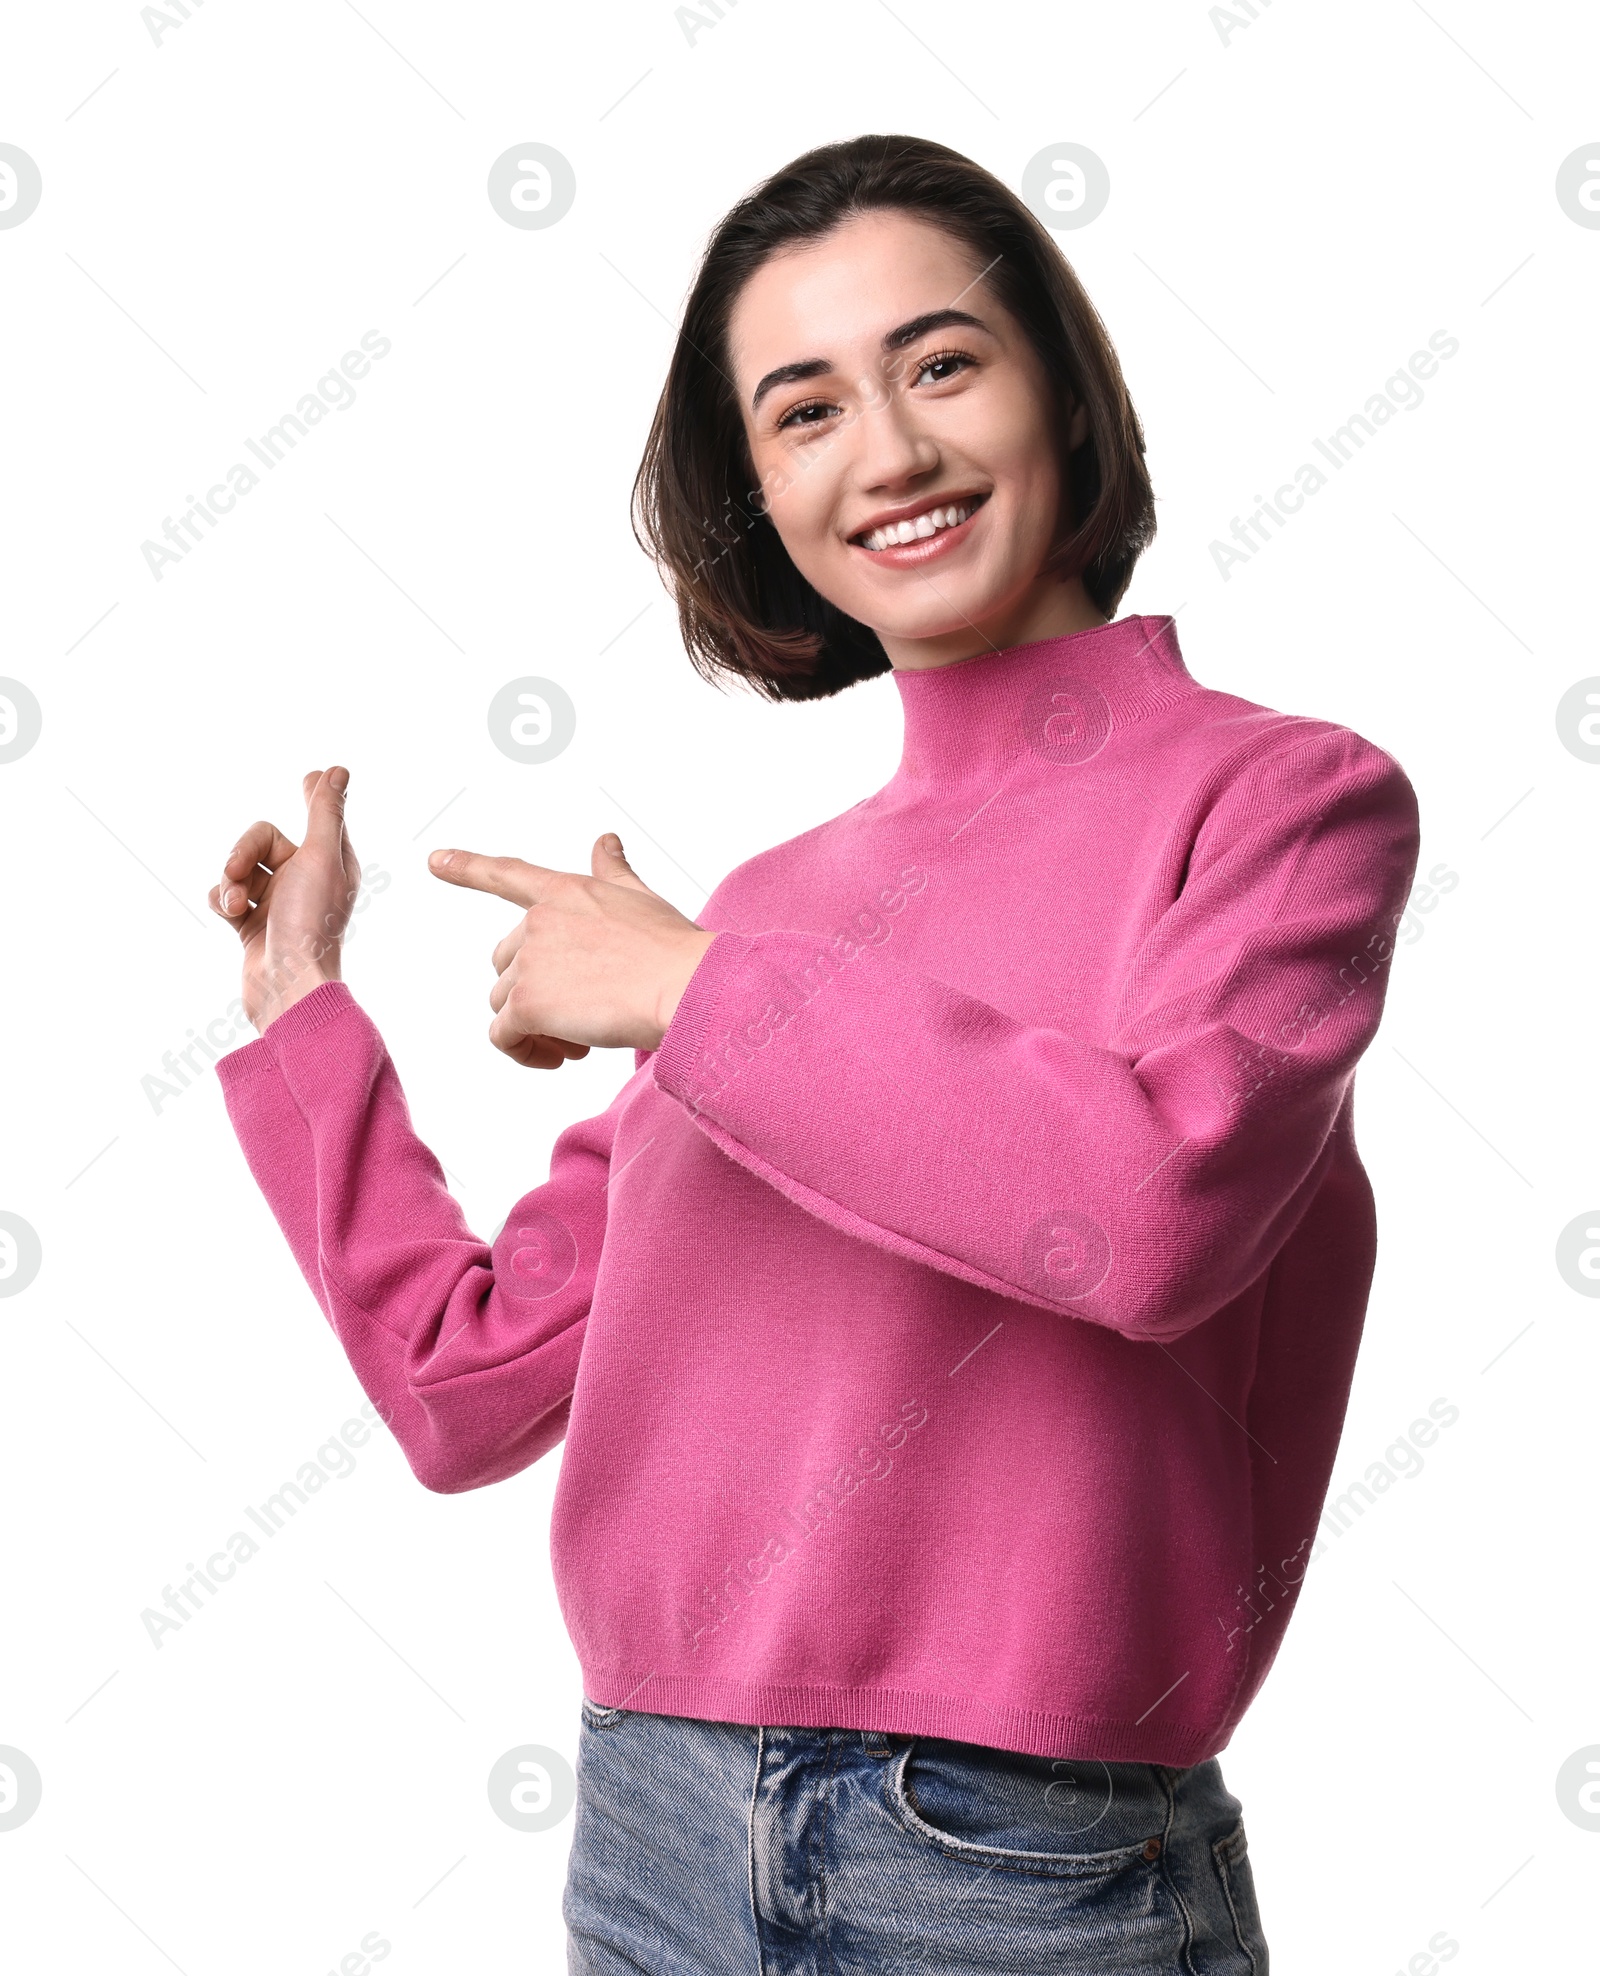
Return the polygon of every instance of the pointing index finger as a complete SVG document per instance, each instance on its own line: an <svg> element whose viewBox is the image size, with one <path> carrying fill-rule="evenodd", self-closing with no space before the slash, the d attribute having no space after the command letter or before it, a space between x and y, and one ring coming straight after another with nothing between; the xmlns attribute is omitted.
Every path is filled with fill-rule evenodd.
<svg viewBox="0 0 1600 1976"><path fill-rule="evenodd" d="M428 862L433 874L450 883L486 892L525 907L531 907L543 901L562 874L510 857L495 857L458 850L439 850L430 854Z"/></svg>

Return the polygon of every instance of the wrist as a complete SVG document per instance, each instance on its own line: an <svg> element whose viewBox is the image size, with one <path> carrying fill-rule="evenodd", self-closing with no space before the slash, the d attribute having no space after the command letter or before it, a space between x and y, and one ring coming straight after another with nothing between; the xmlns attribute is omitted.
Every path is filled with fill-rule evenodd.
<svg viewBox="0 0 1600 1976"><path fill-rule="evenodd" d="M263 1034L270 1024L296 1003L327 982L341 979L338 966L314 965L302 969L265 999L252 1018L258 1034Z"/></svg>
<svg viewBox="0 0 1600 1976"><path fill-rule="evenodd" d="M646 1047L653 1049L659 1046L702 959L717 937L716 933L695 929L693 936L685 936L680 954L676 956L658 995L653 1039Z"/></svg>

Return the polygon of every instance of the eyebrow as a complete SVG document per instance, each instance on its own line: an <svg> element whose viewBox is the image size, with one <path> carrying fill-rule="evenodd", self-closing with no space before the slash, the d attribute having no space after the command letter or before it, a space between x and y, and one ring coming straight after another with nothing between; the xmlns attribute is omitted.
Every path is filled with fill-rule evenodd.
<svg viewBox="0 0 1600 1976"><path fill-rule="evenodd" d="M903 349L933 331L953 327L969 327L993 334L988 325L979 318L965 311L947 307L924 313L886 333L882 339L882 348L887 352ZM764 375L756 387L751 400L752 411L758 408L765 396L773 389L828 374L836 368L830 359L814 358L775 368Z"/></svg>

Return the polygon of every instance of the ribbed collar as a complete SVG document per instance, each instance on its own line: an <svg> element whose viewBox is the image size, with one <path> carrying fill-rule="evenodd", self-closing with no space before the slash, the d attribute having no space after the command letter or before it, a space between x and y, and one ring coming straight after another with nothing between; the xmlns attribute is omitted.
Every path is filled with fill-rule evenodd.
<svg viewBox="0 0 1600 1976"><path fill-rule="evenodd" d="M988 652L938 668L894 670L904 714L903 751L895 782L947 785L1009 773L1027 752L1056 763L1082 762L1097 754L1117 728L1199 689L1184 665L1171 615L1127 617L1083 631Z"/></svg>

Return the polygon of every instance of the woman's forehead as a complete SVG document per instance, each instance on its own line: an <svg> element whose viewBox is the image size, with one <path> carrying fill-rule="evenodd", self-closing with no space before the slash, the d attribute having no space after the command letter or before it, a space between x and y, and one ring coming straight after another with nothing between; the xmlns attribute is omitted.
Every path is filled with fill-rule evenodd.
<svg viewBox="0 0 1600 1976"><path fill-rule="evenodd" d="M983 313L975 280L982 274L967 246L936 225L901 212L860 214L822 238L772 255L744 284L729 319L729 352L741 377L760 375L773 366L825 358L837 361L878 351L884 337L904 322L953 304L959 296L974 313Z"/></svg>

